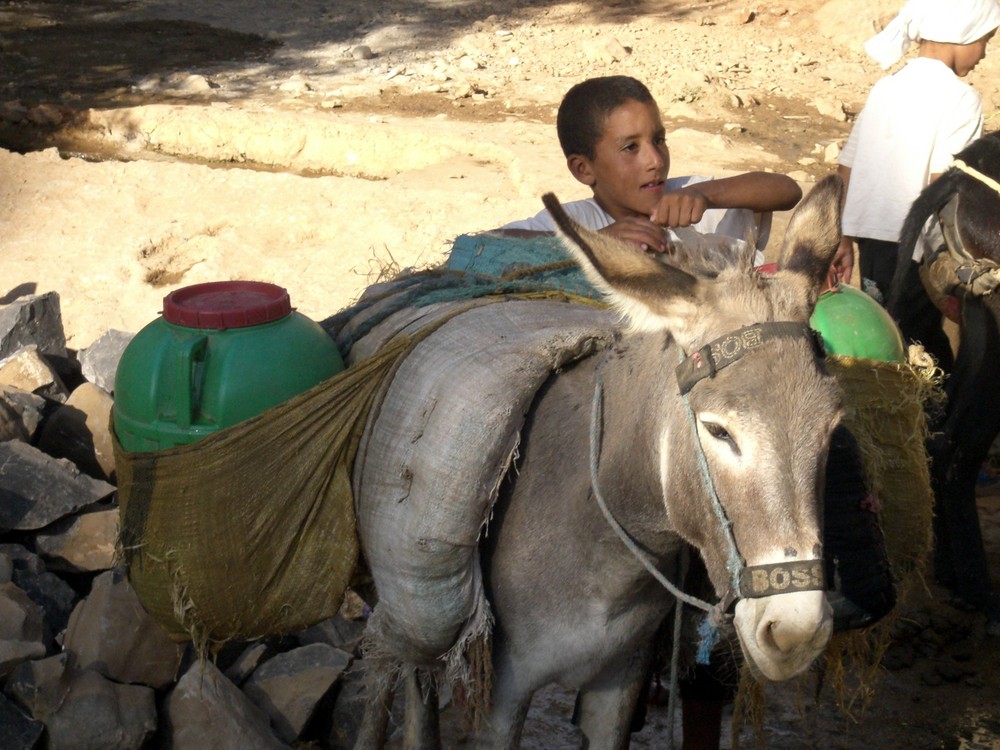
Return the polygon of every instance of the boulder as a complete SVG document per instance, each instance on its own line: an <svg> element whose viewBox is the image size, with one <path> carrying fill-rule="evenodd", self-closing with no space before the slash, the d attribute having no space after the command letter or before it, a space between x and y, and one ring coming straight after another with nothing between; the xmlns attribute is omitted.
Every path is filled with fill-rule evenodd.
<svg viewBox="0 0 1000 750"><path fill-rule="evenodd" d="M276 655L256 670L243 688L244 693L269 716L277 737L288 743L294 742L300 735L312 716L317 705L353 660L350 654L325 644L315 643Z"/></svg>
<svg viewBox="0 0 1000 750"><path fill-rule="evenodd" d="M0 748L7 750L31 750L39 746L44 729L44 723L34 720L4 696L0 693Z"/></svg>
<svg viewBox="0 0 1000 750"><path fill-rule="evenodd" d="M4 465L4 471L0 473L0 532L12 529L26 531L41 529L57 520L108 497L116 488L108 483L82 474L76 466L66 459L56 459L29 445L15 440L0 444L0 465Z"/></svg>
<svg viewBox="0 0 1000 750"><path fill-rule="evenodd" d="M53 712L33 715L45 724L48 736L48 750L139 750L153 734L158 726L154 691L148 687L137 685L123 685L115 683L93 670L69 672L68 686L61 702Z"/></svg>
<svg viewBox="0 0 1000 750"><path fill-rule="evenodd" d="M101 574L94 580L91 593L76 606L70 617L64 640L64 648L74 655L80 668L91 668L109 678L122 683L137 683L160 689L174 681L185 647L172 641L143 608L120 567Z"/></svg>
<svg viewBox="0 0 1000 750"><path fill-rule="evenodd" d="M111 395L99 386L89 383L83 383L73 390L63 405L56 409L41 431L37 444L38 448L53 457L69 459L79 468L89 475L104 480L112 478L114 474L114 461L113 446L110 429L110 418L113 402Z"/></svg>
<svg viewBox="0 0 1000 750"><path fill-rule="evenodd" d="M55 291L41 294L31 294L20 297L7 304L0 305L0 362L25 346L33 345L43 354L63 358L67 357L66 340L61 315L60 297Z"/></svg>
<svg viewBox="0 0 1000 750"><path fill-rule="evenodd" d="M11 405L0 398L0 442L4 442L10 440L18 440L26 442L28 438L27 430L21 421L19 412Z"/></svg>
<svg viewBox="0 0 1000 750"><path fill-rule="evenodd" d="M133 338L135 334L112 329L106 332L78 354L82 375L88 381L109 393L114 393L115 381L118 365L123 351Z"/></svg>
<svg viewBox="0 0 1000 750"><path fill-rule="evenodd" d="M210 662L193 664L181 678L166 700L164 714L164 734L170 747L187 750L245 750L250 747L259 750L287 750L288 745L278 740L271 731L267 715L258 708Z"/></svg>
<svg viewBox="0 0 1000 750"><path fill-rule="evenodd" d="M48 403L43 397L15 388L0 384L0 401L16 413L19 422L26 434L26 440L31 441L43 420Z"/></svg>
<svg viewBox="0 0 1000 750"><path fill-rule="evenodd" d="M69 395L69 391L56 369L35 345L28 345L18 350L0 361L0 385L12 387L42 396L53 401L64 402Z"/></svg>
<svg viewBox="0 0 1000 750"><path fill-rule="evenodd" d="M5 675L22 662L44 656L46 649L43 639L44 632L43 611L25 592L12 582L0 584L0 676Z"/></svg>
<svg viewBox="0 0 1000 750"><path fill-rule="evenodd" d="M118 506L82 513L61 519L37 533L35 538L37 551L48 561L50 568L81 572L95 572L109 570L115 562L120 516Z"/></svg>

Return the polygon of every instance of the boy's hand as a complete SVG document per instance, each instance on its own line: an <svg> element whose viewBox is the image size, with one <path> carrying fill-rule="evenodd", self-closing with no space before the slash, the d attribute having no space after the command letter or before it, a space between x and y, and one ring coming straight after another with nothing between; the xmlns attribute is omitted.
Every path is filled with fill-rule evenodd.
<svg viewBox="0 0 1000 750"><path fill-rule="evenodd" d="M634 245L644 251L663 253L668 249L667 238L663 228L643 217L626 217L600 230L599 233L604 234Z"/></svg>
<svg viewBox="0 0 1000 750"><path fill-rule="evenodd" d="M677 190L663 193L659 198L650 216L652 222L659 225L669 227L680 227L689 226L700 221L706 210L710 207L710 203L706 196L695 185Z"/></svg>
<svg viewBox="0 0 1000 750"><path fill-rule="evenodd" d="M853 238L844 236L838 249L832 260L828 275L828 283L831 288L835 286L839 282L849 283L852 277L854 262L854 245Z"/></svg>

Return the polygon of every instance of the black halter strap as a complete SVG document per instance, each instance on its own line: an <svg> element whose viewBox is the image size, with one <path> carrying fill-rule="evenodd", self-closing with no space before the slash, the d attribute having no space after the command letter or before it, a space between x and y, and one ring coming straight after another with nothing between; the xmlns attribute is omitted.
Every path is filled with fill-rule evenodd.
<svg viewBox="0 0 1000 750"><path fill-rule="evenodd" d="M744 327L726 334L710 342L687 357L676 367L675 371L681 395L687 394L696 383L705 378L714 377L718 370L731 364L769 340L780 338L805 336L815 347L817 343L815 334L807 323L785 321L759 323Z"/></svg>

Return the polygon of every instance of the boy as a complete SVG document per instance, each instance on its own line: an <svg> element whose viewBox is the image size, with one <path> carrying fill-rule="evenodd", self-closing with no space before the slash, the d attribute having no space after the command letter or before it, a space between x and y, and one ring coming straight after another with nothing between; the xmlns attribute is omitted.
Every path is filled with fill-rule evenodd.
<svg viewBox="0 0 1000 750"><path fill-rule="evenodd" d="M841 154L838 170L846 185L843 219L844 239L833 265L847 282L853 270L853 241L858 243L862 288L882 303L887 301L896 266L899 236L907 211L922 189L948 168L954 155L982 134L983 116L981 97L971 86L961 80L985 57L986 47L1000 23L1000 4L993 0L910 0L882 32L867 41L864 49L886 69L896 62L913 41L919 43L919 55L897 72L876 82ZM909 267L898 321L905 339L922 342L946 372L950 370L953 360L950 344L941 327L941 315L931 302L918 278L916 263Z"/></svg>
<svg viewBox="0 0 1000 750"><path fill-rule="evenodd" d="M802 196L799 186L786 175L755 172L719 179L696 177L669 178L670 155L658 107L648 89L640 82L625 75L590 79L572 87L562 101L557 116L557 132L571 174L593 190L593 198L562 204L570 217L586 227L636 245L641 250L661 253L667 251L667 228L691 227L695 232L720 234L740 240L754 238L760 264L769 234L771 211L792 209ZM841 629L871 625L894 607L895 595L876 514L861 509L867 494L857 445L845 428L834 432L827 469L827 495L823 519L827 529L828 567L834 567L845 592L831 592L836 626ZM726 673L726 663L707 669L698 667L681 686L685 750L718 748L723 703L729 695L727 687L717 681L716 670ZM544 211L529 219L508 224L500 230L511 234L554 232L551 216ZM834 563L837 549L853 551ZM641 726L643 710L641 706L635 722Z"/></svg>
<svg viewBox="0 0 1000 750"><path fill-rule="evenodd" d="M756 171L722 179L683 177L669 179L670 154L658 106L645 84L624 75L589 79L572 87L562 100L557 117L557 133L572 176L593 190L593 198L563 204L568 214L580 224L654 252L667 251L666 228L691 227L702 234L715 233L739 239L756 238L759 261L770 230L770 211L791 209L801 197L801 190L789 176ZM555 228L545 210L534 217L502 226L503 231L551 232Z"/></svg>

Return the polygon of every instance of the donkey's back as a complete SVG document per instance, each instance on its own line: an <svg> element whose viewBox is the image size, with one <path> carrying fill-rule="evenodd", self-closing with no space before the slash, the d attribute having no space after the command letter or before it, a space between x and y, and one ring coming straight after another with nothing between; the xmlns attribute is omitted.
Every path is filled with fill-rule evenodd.
<svg viewBox="0 0 1000 750"><path fill-rule="evenodd" d="M422 503L406 465L388 464L405 486L388 501L371 497L374 486L358 478L384 461L386 452L367 446L357 477L360 534L381 598L374 612L374 652L386 656L382 664L430 666L447 651L453 672L472 666L492 622L492 696L479 744L493 748L516 748L532 693L553 680L580 690L579 721L591 748L625 748L632 711L649 667L651 638L675 601L650 572L677 581L678 552L691 544L700 552L720 600L717 615L737 598L735 626L750 663L764 675L778 680L803 671L826 644L831 626L821 578L817 495L830 433L840 415L836 389L817 357L806 325L839 238L839 181L829 179L810 195L791 220L779 274L770 280L752 273L748 257L708 268L697 259L674 258L674 267L573 225L552 200L547 203L587 276L630 321L607 347L605 334L586 334L602 343L594 357L562 357L542 380L537 398L511 407L527 414L519 438L495 454L518 458L511 472L482 471L478 485L466 487L468 502L488 510L476 523L489 522L480 566L475 528L468 540L471 565L454 579L454 587L483 585L486 598L449 626L436 651L409 647L418 628L400 625L401 598L420 599L416 589L402 597L391 578L400 554L408 561L400 574L419 577L425 563L428 585L441 583L430 564L441 547L441 535L424 526L413 551L384 544L382 514L365 509ZM438 401L420 399L402 410L422 415L395 438L403 453L426 438ZM452 481L447 471L418 484L429 501ZM378 746L380 720L371 710L360 746ZM383 411L369 431L392 435L394 415ZM593 329L608 330L607 313L587 310ZM441 431L439 449L451 453L455 442ZM429 611L423 624L432 630L441 625ZM482 496L498 498L495 504L476 505ZM464 676L486 679L490 669Z"/></svg>

